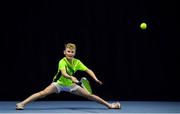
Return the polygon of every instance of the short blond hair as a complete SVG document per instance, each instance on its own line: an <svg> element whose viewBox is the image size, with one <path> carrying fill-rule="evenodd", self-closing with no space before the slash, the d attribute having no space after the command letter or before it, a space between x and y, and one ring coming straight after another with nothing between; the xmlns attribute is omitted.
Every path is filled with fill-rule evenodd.
<svg viewBox="0 0 180 114"><path fill-rule="evenodd" d="M69 43L65 44L65 49L68 48L72 50L73 49L77 50L76 49L76 45L72 43Z"/></svg>

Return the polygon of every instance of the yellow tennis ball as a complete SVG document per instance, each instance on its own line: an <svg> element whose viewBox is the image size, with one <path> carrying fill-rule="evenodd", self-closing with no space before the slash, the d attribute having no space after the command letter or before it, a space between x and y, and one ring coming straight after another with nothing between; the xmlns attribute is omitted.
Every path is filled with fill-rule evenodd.
<svg viewBox="0 0 180 114"><path fill-rule="evenodd" d="M144 30L145 29L147 28L147 24L143 22L143 23L140 24L140 28Z"/></svg>

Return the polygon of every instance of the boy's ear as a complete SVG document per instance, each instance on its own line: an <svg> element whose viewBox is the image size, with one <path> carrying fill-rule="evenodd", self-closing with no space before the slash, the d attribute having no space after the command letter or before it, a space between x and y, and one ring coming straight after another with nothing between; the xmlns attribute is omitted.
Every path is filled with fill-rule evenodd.
<svg viewBox="0 0 180 114"><path fill-rule="evenodd" d="M63 52L65 55L65 50Z"/></svg>

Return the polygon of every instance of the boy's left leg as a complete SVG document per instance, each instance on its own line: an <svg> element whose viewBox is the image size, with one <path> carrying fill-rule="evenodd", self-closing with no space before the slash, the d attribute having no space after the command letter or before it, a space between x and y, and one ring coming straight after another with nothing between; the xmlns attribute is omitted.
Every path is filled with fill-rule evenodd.
<svg viewBox="0 0 180 114"><path fill-rule="evenodd" d="M119 109L120 107L120 103L111 103L113 104L109 103L98 96L93 94L89 94L86 90L81 87L79 87L79 88L71 92L72 93L76 95L77 95L87 98L87 99L95 101L102 104L111 109Z"/></svg>
<svg viewBox="0 0 180 114"><path fill-rule="evenodd" d="M39 92L33 94L21 102L16 104L16 109L19 110L23 110L25 105L29 103L30 102L34 101L40 98L42 98L50 94L54 93L58 91L55 85L51 84L43 90Z"/></svg>

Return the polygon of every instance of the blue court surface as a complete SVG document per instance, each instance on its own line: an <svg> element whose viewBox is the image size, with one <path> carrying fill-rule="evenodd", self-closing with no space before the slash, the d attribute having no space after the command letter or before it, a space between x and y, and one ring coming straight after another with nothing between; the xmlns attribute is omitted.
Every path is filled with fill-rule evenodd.
<svg viewBox="0 0 180 114"><path fill-rule="evenodd" d="M167 114L178 113L180 114L180 102L160 101L120 101L122 108L120 109L108 109L104 106L95 102L91 101L36 101L31 103L26 106L24 110L15 110L15 104L20 101L0 101L0 114L5 113L13 113L11 114L20 113L36 114L39 113L60 113L58 114L65 113L77 113L75 114L83 113L87 113L85 114L92 113L97 113L101 114L101 113L105 114L116 113L121 113L130 114L134 113L147 114L156 114L156 113L160 114L165 113ZM111 102L113 101L108 101Z"/></svg>

